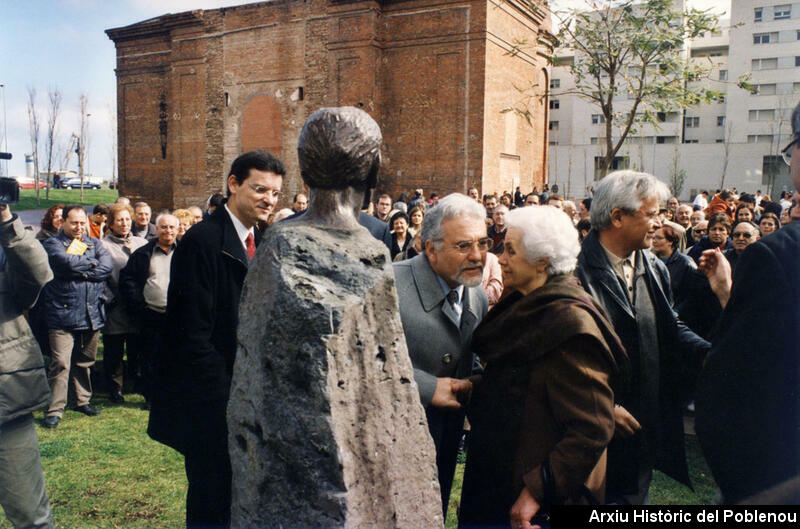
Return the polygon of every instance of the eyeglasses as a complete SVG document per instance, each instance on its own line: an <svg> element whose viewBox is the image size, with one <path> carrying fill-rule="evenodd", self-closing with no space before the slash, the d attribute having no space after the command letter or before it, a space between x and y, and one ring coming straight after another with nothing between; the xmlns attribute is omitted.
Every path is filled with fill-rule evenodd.
<svg viewBox="0 0 800 529"><path fill-rule="evenodd" d="M465 254L469 253L476 243L480 252L485 252L489 250L493 247L494 242L491 238L487 237L485 238L479 239L476 241L460 241L452 245L452 248L456 249L460 254Z"/></svg>
<svg viewBox="0 0 800 529"><path fill-rule="evenodd" d="M752 234L748 232L734 232L732 235L733 238L740 238L750 239L752 236Z"/></svg>
<svg viewBox="0 0 800 529"><path fill-rule="evenodd" d="M786 165L791 165L791 157L793 148L800 140L800 136L797 136L781 151L781 155Z"/></svg>
<svg viewBox="0 0 800 529"><path fill-rule="evenodd" d="M707 234L707 230L703 229L695 229L694 231L695 235L705 235Z"/></svg>
<svg viewBox="0 0 800 529"><path fill-rule="evenodd" d="M252 184L253 183L247 183L247 184L253 192L260 196L265 196L269 195L270 197L275 199L279 199L282 193L279 191L270 189L265 186Z"/></svg>

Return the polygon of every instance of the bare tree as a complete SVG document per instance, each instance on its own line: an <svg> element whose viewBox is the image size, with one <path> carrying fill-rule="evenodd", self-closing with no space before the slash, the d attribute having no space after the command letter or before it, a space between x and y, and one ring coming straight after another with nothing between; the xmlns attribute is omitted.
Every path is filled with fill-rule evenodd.
<svg viewBox="0 0 800 529"><path fill-rule="evenodd" d="M54 151L56 148L56 131L62 98L62 95L57 87L51 87L48 91L48 119L46 141L45 145L47 153L47 178L46 199L49 199L50 193L50 189L52 178L52 167L54 155Z"/></svg>
<svg viewBox="0 0 800 529"><path fill-rule="evenodd" d="M39 148L40 128L39 113L36 107L36 88L29 86L28 91L27 111L30 137L34 170L34 184L36 191L36 196L37 206L40 205L39 167Z"/></svg>
<svg viewBox="0 0 800 529"><path fill-rule="evenodd" d="M82 202L84 198L84 185L85 173L86 153L88 141L88 121L87 117L88 97L85 93L80 95L80 135L78 141L78 157L80 184L80 198Z"/></svg>

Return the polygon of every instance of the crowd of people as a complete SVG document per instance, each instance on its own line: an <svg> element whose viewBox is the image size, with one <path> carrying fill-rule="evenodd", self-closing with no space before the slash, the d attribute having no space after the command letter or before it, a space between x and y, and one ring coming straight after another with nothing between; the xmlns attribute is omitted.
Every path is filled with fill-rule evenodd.
<svg viewBox="0 0 800 529"><path fill-rule="evenodd" d="M476 187L443 197L417 189L395 198L382 193L356 219L385 245L394 267L400 314L419 393L434 443L443 512L447 511L458 452L466 437L467 456L459 514L461 527L528 527L553 504L647 504L654 468L689 486L682 417L694 399L700 440L725 502L736 502L766 491L772 501L796 500L798 465L800 409L797 402L798 286L794 271L800 263L800 192L782 194L780 201L725 189L682 204L656 176L620 170L603 178L587 198L574 202L551 190L480 195ZM104 381L111 403L125 402L124 378L150 409L148 435L184 454L188 484L186 521L189 527L224 527L229 523L231 498L226 411L236 347L239 296L250 263L268 225L313 213L315 190L293 196L290 209L276 210L286 170L280 160L266 151L250 151L234 160L223 194L210 196L205 211L195 207L152 214L150 205L121 197L114 205L96 205L90 215L78 205L54 205L45 214L35 238L6 207L0 208L3 332L12 339L20 368L1 371L0 407L0 453L16 443L29 449L21 466L39 469L20 479L0 457L0 491L21 491L0 501L14 526L52 526L33 425L31 411L45 407L44 427L59 427L72 386L76 411L96 417L91 374L101 336L104 344ZM800 110L793 115L793 141L783 153L800 189L800 155L792 156L800 138ZM40 350L50 357L44 380ZM31 332L21 316L28 308Z"/></svg>

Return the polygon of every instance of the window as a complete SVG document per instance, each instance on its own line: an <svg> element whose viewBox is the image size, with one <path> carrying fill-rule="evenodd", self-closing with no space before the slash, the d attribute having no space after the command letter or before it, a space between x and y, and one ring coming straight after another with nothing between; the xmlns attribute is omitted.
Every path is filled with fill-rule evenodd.
<svg viewBox="0 0 800 529"><path fill-rule="evenodd" d="M723 139L716 139L715 142L718 143L724 143L725 140Z"/></svg>
<svg viewBox="0 0 800 529"><path fill-rule="evenodd" d="M720 70L719 73L719 80L722 81L727 81L728 77L728 71L726 70Z"/></svg>
<svg viewBox="0 0 800 529"><path fill-rule="evenodd" d="M605 117L601 114L593 114L592 117L592 124L598 124L605 123L606 121Z"/></svg>
<svg viewBox="0 0 800 529"><path fill-rule="evenodd" d="M796 40L800 40L800 30L797 30L796 35Z"/></svg>
<svg viewBox="0 0 800 529"><path fill-rule="evenodd" d="M590 140L590 144L594 145L598 144L598 138L596 137L591 137Z"/></svg>
<svg viewBox="0 0 800 529"><path fill-rule="evenodd" d="M777 58L763 58L759 59L753 59L751 63L752 70L763 70L776 69L778 64Z"/></svg>
<svg viewBox="0 0 800 529"><path fill-rule="evenodd" d="M559 109L560 107L560 103L558 99L551 99L549 103L549 108L552 109Z"/></svg>
<svg viewBox="0 0 800 529"><path fill-rule="evenodd" d="M793 84L793 93L800 93L800 82L796 82L794 83Z"/></svg>
<svg viewBox="0 0 800 529"><path fill-rule="evenodd" d="M560 79L551 79L550 84L550 89L559 88L560 88Z"/></svg>
<svg viewBox="0 0 800 529"><path fill-rule="evenodd" d="M749 110L749 121L770 121L774 120L775 114L775 109L755 109L753 110Z"/></svg>
<svg viewBox="0 0 800 529"><path fill-rule="evenodd" d="M549 124L549 130L558 130L559 128L559 122L557 121L550 121Z"/></svg>
<svg viewBox="0 0 800 529"><path fill-rule="evenodd" d="M659 144L672 144L676 143L676 136L657 136L656 139L656 143Z"/></svg>
<svg viewBox="0 0 800 529"><path fill-rule="evenodd" d="M720 127L724 127L725 125L725 116L717 116L717 126Z"/></svg>
<svg viewBox="0 0 800 529"><path fill-rule="evenodd" d="M768 33L753 34L753 44L767 44L771 42L774 42L778 39L772 39L773 35L774 34Z"/></svg>
<svg viewBox="0 0 800 529"><path fill-rule="evenodd" d="M800 66L800 56L795 56L795 67L796 67Z"/></svg>
<svg viewBox="0 0 800 529"><path fill-rule="evenodd" d="M760 22L762 21L763 13L763 8L755 8L754 11L754 22Z"/></svg>
<svg viewBox="0 0 800 529"><path fill-rule="evenodd" d="M686 117L686 128L695 128L699 127L699 117Z"/></svg>
<svg viewBox="0 0 800 529"><path fill-rule="evenodd" d="M772 143L773 139L772 135L764 134L758 135L747 135L747 143Z"/></svg>
<svg viewBox="0 0 800 529"><path fill-rule="evenodd" d="M550 140L549 143L549 145L556 145L556 146L558 145L558 141L554 140Z"/></svg>
<svg viewBox="0 0 800 529"><path fill-rule="evenodd" d="M659 122L665 122L666 120L666 112L657 112L656 115L656 120Z"/></svg>
<svg viewBox="0 0 800 529"><path fill-rule="evenodd" d="M775 95L777 86L773 83L769 84L761 84L755 85L756 92L752 95Z"/></svg>
<svg viewBox="0 0 800 529"><path fill-rule="evenodd" d="M791 4L785 5L774 6L774 20L778 20L787 19L791 18Z"/></svg>
<svg viewBox="0 0 800 529"><path fill-rule="evenodd" d="M684 143L689 144L695 144L699 143L699 140L697 139L686 139Z"/></svg>

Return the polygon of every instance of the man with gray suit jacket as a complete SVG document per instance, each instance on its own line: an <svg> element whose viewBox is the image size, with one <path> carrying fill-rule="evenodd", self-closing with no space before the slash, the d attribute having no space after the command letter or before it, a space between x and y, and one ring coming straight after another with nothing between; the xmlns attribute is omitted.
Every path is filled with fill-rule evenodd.
<svg viewBox="0 0 800 529"><path fill-rule="evenodd" d="M394 264L401 319L422 403L425 408L430 432L437 450L437 466L445 517L455 468L459 441L464 419L462 405L469 398L471 383L464 379L471 374L472 354L470 347L472 332L488 310L488 300L480 285L486 252L492 247L486 231L484 208L466 195L452 194L443 199L427 213L421 232L421 242L425 252L411 259Z"/></svg>

